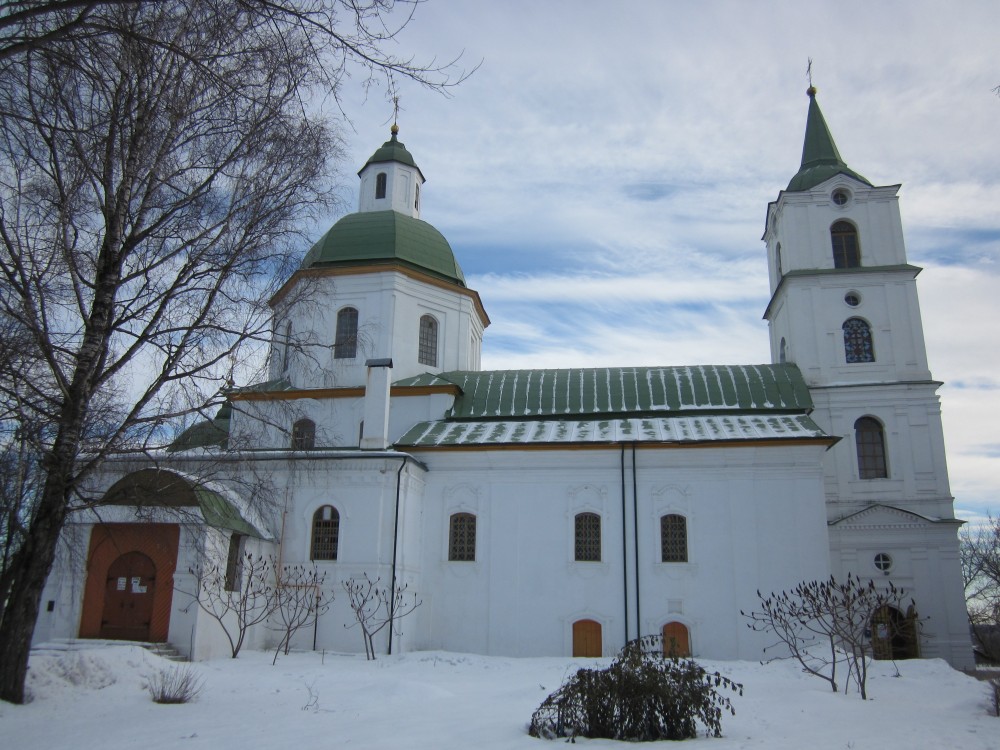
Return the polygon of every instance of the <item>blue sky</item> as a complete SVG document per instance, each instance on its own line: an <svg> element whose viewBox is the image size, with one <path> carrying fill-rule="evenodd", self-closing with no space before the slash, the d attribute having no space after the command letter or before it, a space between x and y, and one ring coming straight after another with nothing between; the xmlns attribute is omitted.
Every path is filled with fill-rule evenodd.
<svg viewBox="0 0 1000 750"><path fill-rule="evenodd" d="M967 1L946 8L941 2L652 2L429 0L399 38L399 54L483 64L449 99L410 84L401 84L400 136L428 179L423 191L423 217L445 234L493 321L484 341L484 368L769 362L764 310L769 296L762 234L766 208L798 168L807 108L805 68L810 56L820 104L846 163L877 185L902 184L900 202L910 263L925 267L918 284L932 373L946 384L940 391L957 513L966 519L1000 511L1000 263L1000 98L991 90L1000 83L996 43L1000 30L1000 3ZM392 109L378 86L362 97L359 86L346 86L344 105L349 116L344 173L346 210L356 210L356 170L388 135Z"/></svg>

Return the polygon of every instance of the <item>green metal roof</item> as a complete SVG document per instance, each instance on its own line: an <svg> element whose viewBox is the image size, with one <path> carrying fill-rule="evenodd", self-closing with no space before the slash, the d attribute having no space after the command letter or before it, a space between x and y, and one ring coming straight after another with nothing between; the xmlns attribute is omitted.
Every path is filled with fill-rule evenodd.
<svg viewBox="0 0 1000 750"><path fill-rule="evenodd" d="M266 538L259 530L243 517L239 510L221 495L211 490L199 486L193 489L206 524L212 527L224 529L259 538Z"/></svg>
<svg viewBox="0 0 1000 750"><path fill-rule="evenodd" d="M429 373L396 382L396 386L456 385L461 391L449 416L453 420L473 419L480 420L537 419L548 416L562 418L587 415L684 414L775 412L809 412L813 406L808 390L798 368L790 363L743 366L652 367L491 371L453 371L436 375Z"/></svg>
<svg viewBox="0 0 1000 750"><path fill-rule="evenodd" d="M848 167L841 157L815 97L816 90L812 87L807 91L810 100L800 169L788 184L787 191L794 192L807 191L838 174L845 174L863 183L872 185L868 180Z"/></svg>
<svg viewBox="0 0 1000 750"><path fill-rule="evenodd" d="M228 440L232 408L228 402L221 407L212 420L206 420L196 423L182 432L167 448L168 453L198 448L211 447L225 447Z"/></svg>
<svg viewBox="0 0 1000 750"><path fill-rule="evenodd" d="M420 171L413 158L402 142L398 141L396 132L392 132L390 140L385 142L368 160L365 165L359 172L364 171L364 168L371 164L389 162L398 162L412 167ZM421 179L424 179L421 172Z"/></svg>
<svg viewBox="0 0 1000 750"><path fill-rule="evenodd" d="M388 263L398 263L421 270L465 287L465 279L449 244L442 234L428 223L391 210L350 214L340 219L307 253L302 264L303 269L310 268Z"/></svg>
<svg viewBox="0 0 1000 750"><path fill-rule="evenodd" d="M458 421L423 422L415 425L395 443L395 447L408 448L456 447L467 446L609 444L628 442L643 443L678 443L732 442L759 440L800 440L831 439L809 416L792 414L772 414L768 415L742 415L634 418L620 418L600 420L519 420L478 422Z"/></svg>

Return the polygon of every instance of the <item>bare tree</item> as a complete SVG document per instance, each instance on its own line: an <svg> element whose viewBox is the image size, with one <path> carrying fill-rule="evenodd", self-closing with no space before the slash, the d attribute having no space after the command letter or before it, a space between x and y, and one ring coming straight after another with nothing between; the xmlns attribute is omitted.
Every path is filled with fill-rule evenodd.
<svg viewBox="0 0 1000 750"><path fill-rule="evenodd" d="M237 658L251 627L265 621L277 610L279 603L274 578L274 560L267 557L246 552L236 566L229 566L225 569L214 565L204 570L191 570L198 582L196 599L200 609L218 622L230 644L232 658Z"/></svg>
<svg viewBox="0 0 1000 750"><path fill-rule="evenodd" d="M147 451L165 443L169 421L190 409L193 402L208 403L270 331L267 300L291 267L302 242L297 232L306 217L330 206L330 165L339 155L339 142L330 120L317 112L316 102L335 99L343 74L353 60L370 74L402 75L441 88L440 67L424 68L382 53L380 45L395 34L378 23L394 4L389 0L305 0L299 3L215 0L170 0L154 3L66 3L61 13L86 13L85 22L0 57L0 328L16 326L26 341L18 357L0 355L0 410L11 423L40 426L38 458L42 476L7 571L6 604L0 622L0 699L22 703L29 648L42 591L67 514L84 502L80 487L111 453ZM36 39L61 18L40 13L13 23L9 11L0 27L5 39Z"/></svg>
<svg viewBox="0 0 1000 750"><path fill-rule="evenodd" d="M837 666L842 663L847 667L843 686L845 693L853 681L862 699L867 699L867 679L869 662L876 656L892 656L878 653L879 644L889 644L895 639L909 637L892 619L885 616L892 609L897 611L904 607L904 592L888 581L879 584L850 575L840 583L832 577L828 580L804 582L789 590L765 596L758 591L760 610L740 613L751 621L747 625L754 631L772 633L778 639L764 651L772 651L768 661L792 658L799 662L805 672L828 682L833 692L838 692ZM910 619L915 639L917 624L913 615ZM915 612L912 599L908 611Z"/></svg>
<svg viewBox="0 0 1000 750"><path fill-rule="evenodd" d="M968 613L971 626L978 648L990 661L1000 661L1000 518L990 517L985 525L964 529L960 541L960 550Z"/></svg>
<svg viewBox="0 0 1000 750"><path fill-rule="evenodd" d="M280 652L288 654L293 636L301 629L316 625L319 619L329 608L333 600L332 591L328 596L324 596L325 573L320 573L315 566L309 568L300 565L282 567L276 590L277 607L274 613L275 627L282 635L276 647L273 663L275 663Z"/></svg>
<svg viewBox="0 0 1000 750"><path fill-rule="evenodd" d="M388 625L395 629L398 621L418 608L422 602L415 594L406 595L407 583L402 586L380 587L381 577L372 580L364 573L362 581L353 577L342 582L348 597L349 605L354 613L357 622L344 625L348 628L358 625L362 633L367 659L374 660L376 656L374 642L375 637ZM401 631L393 630L397 635L401 635Z"/></svg>

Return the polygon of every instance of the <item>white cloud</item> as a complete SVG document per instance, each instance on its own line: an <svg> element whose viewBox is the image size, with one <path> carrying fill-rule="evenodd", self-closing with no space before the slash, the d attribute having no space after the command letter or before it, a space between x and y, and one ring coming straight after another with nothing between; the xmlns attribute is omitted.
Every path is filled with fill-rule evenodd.
<svg viewBox="0 0 1000 750"><path fill-rule="evenodd" d="M1000 99L990 90L1000 82L995 49L1000 7L994 0L973 0L948 6L928 0L889 4L846 0L836 3L706 1L699 3L510 0L492 3L433 1L418 7L415 21L400 37L400 49L445 59L464 50L466 62L484 66L449 99L402 83L401 137L427 176L423 216L446 235L494 321L484 343L484 367L758 362L769 358L766 326L760 319L769 292L761 236L766 207L797 169L806 114L805 60L812 56L820 103L846 162L878 185L903 183L900 203L911 260L927 266L919 285L932 373L950 384L941 390L952 483L960 507L977 513L1000 508L998 353L1000 206ZM347 103L357 131L347 143L357 169L387 136L391 106L374 97Z"/></svg>

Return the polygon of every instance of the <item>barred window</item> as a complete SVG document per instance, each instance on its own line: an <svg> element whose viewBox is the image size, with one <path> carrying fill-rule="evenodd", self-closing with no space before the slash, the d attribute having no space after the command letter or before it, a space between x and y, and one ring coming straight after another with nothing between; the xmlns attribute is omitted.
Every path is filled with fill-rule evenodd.
<svg viewBox="0 0 1000 750"><path fill-rule="evenodd" d="M387 179L387 174L383 172L376 175L376 182L375 199L383 199L386 197Z"/></svg>
<svg viewBox="0 0 1000 750"><path fill-rule="evenodd" d="M843 325L845 356L847 363L858 363L875 362L875 357L871 329L868 323L860 318L850 318Z"/></svg>
<svg viewBox="0 0 1000 750"><path fill-rule="evenodd" d="M345 307L339 311L337 318L336 334L334 350L334 359L352 359L357 356L358 310L352 307Z"/></svg>
<svg viewBox="0 0 1000 750"><path fill-rule="evenodd" d="M312 529L311 550L310 560L328 560L333 561L337 560L339 541L339 512L332 506L326 505L321 507L314 513Z"/></svg>
<svg viewBox="0 0 1000 750"><path fill-rule="evenodd" d="M661 562L688 562L686 517L676 514L668 514L660 517L661 557Z"/></svg>
<svg viewBox="0 0 1000 750"><path fill-rule="evenodd" d="M448 561L475 561L476 543L476 516L469 513L456 513L450 516L449 535L449 544Z"/></svg>
<svg viewBox="0 0 1000 750"><path fill-rule="evenodd" d="M315 447L315 424L312 420L304 418L296 421L293 426L291 446L293 450L298 450L311 449Z"/></svg>
<svg viewBox="0 0 1000 750"><path fill-rule="evenodd" d="M854 424L858 462L859 478L864 479L887 478L887 468L883 427L879 421L871 417L861 417Z"/></svg>
<svg viewBox="0 0 1000 750"><path fill-rule="evenodd" d="M580 513L575 516L575 561L601 561L601 519L599 515L594 513Z"/></svg>
<svg viewBox="0 0 1000 750"><path fill-rule="evenodd" d="M431 315L425 315L420 318L419 339L419 344L418 363L426 365L433 366L437 366L437 349L438 327L437 321Z"/></svg>
<svg viewBox="0 0 1000 750"><path fill-rule="evenodd" d="M834 268L854 268L860 266L860 254L857 228L845 221L838 221L831 226L831 236L834 264Z"/></svg>

